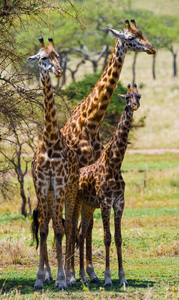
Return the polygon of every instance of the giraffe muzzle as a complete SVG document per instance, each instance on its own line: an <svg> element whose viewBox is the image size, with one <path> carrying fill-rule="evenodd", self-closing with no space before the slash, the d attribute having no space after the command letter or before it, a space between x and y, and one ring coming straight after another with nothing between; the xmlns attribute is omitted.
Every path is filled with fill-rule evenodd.
<svg viewBox="0 0 179 300"><path fill-rule="evenodd" d="M62 77L63 73L63 70L59 70L55 73L55 77L60 78L58 77Z"/></svg>
<svg viewBox="0 0 179 300"><path fill-rule="evenodd" d="M150 48L148 48L150 49L146 51L147 53L147 54L151 55L155 55L156 54L156 50L152 47Z"/></svg>
<svg viewBox="0 0 179 300"><path fill-rule="evenodd" d="M140 103L136 104L133 103L132 106L133 106L133 110L137 110L140 106Z"/></svg>

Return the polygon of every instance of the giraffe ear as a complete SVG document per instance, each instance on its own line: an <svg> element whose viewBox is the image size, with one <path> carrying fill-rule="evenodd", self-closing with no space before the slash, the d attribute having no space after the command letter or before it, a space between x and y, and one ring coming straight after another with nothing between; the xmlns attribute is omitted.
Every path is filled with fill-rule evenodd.
<svg viewBox="0 0 179 300"><path fill-rule="evenodd" d="M39 58L39 55L37 54L32 56L31 56L26 59L27 62L31 62L32 63L36 62Z"/></svg>
<svg viewBox="0 0 179 300"><path fill-rule="evenodd" d="M124 39L125 37L123 36L125 35L120 32L111 28L109 28L109 29L113 35L117 38Z"/></svg>
<svg viewBox="0 0 179 300"><path fill-rule="evenodd" d="M122 100L126 100L126 95L124 95L118 94L118 97Z"/></svg>

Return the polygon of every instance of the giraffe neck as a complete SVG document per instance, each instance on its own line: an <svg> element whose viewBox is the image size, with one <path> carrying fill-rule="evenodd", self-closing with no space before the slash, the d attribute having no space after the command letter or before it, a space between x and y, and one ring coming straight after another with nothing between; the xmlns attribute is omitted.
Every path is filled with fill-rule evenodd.
<svg viewBox="0 0 179 300"><path fill-rule="evenodd" d="M127 147L128 136L131 125L133 115L133 111L131 111L126 105L125 109L122 114L115 133L112 139L111 144L109 148L109 157L108 155L109 163L113 169L114 170L118 171L120 169Z"/></svg>
<svg viewBox="0 0 179 300"><path fill-rule="evenodd" d="M42 69L40 69L41 80L43 85L44 103L44 124L43 137L45 141L51 142L56 141L58 138L58 134L59 132L57 124L56 113L56 109L54 97L52 88L51 83L50 77L48 72Z"/></svg>
<svg viewBox="0 0 179 300"><path fill-rule="evenodd" d="M123 48L123 45L120 39L117 39L112 53L108 63L103 73L92 91L89 95L85 100L87 104L87 107L85 107L85 113L81 115L81 118L79 122L83 122L81 127L86 126L90 133L95 135L104 116L111 99L117 83L119 79L122 68L124 61L125 56L125 52Z"/></svg>

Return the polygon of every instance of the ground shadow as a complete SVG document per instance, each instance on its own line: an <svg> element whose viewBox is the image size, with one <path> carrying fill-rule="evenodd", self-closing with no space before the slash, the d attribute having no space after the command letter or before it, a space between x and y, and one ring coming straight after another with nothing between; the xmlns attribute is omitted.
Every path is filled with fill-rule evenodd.
<svg viewBox="0 0 179 300"><path fill-rule="evenodd" d="M0 281L0 290L1 294L7 293L11 292L16 289L17 290L23 295L24 294L29 294L33 292L34 291L34 287L35 279L33 278L25 278L27 279L22 278L6 279L6 280L1 278ZM96 284L94 284L90 283L85 286L91 291L89 292L97 292L101 290L102 287L107 293L109 291L124 292L124 288L119 286L119 280L115 280L114 278L112 287L104 287L104 280L100 280L100 283ZM129 287L138 288L143 288L143 289L154 286L155 282L153 281L138 280L128 279L128 281ZM77 280L77 283L70 288L69 288L68 292L81 292L85 291L85 287L82 283L81 280ZM49 282L44 282L44 291L49 290L47 291L59 292L59 289L54 287L54 285L55 281L54 280Z"/></svg>

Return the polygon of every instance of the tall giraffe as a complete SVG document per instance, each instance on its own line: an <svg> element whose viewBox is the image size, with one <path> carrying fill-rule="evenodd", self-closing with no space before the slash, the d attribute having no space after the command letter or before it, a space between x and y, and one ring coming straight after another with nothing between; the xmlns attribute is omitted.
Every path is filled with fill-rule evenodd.
<svg viewBox="0 0 179 300"><path fill-rule="evenodd" d="M102 75L89 95L73 110L72 115L61 130L66 139L68 145L72 147L76 152L79 158L80 167L92 164L94 162L98 159L103 148L102 144L99 137L99 128L111 99L120 75L126 54L128 51L141 52L146 52L154 55L156 51L144 36L141 31L136 28L135 20L131 19L131 26L128 20L125 21L126 27L119 32L113 29L109 29L117 38L114 48L108 63Z"/></svg>
<svg viewBox="0 0 179 300"><path fill-rule="evenodd" d="M38 61L43 88L44 100L44 112L45 112L43 132L39 141L38 147L32 162L32 174L38 202L38 220L40 224L40 254L39 269L37 273L37 278L34 287L37 290L43 288L43 281L52 279L50 267L48 262L47 247L47 239L49 222L51 217L55 236L58 266L57 277L55 285L61 289L66 289L71 283L70 260L70 247L72 228L72 217L76 195L77 194L79 179L79 165L76 153L66 145L66 141L58 127L57 123L55 102L49 72L53 73L59 78L62 74L62 69L58 61L58 55L54 48L53 38L49 38L49 46L45 45L43 38L39 38L41 48L37 54L26 59L31 62ZM65 266L66 270L66 275L63 267L62 252L62 238L63 234L62 217L63 206L65 202L65 210L66 258ZM46 267L44 270L44 263Z"/></svg>
<svg viewBox="0 0 179 300"><path fill-rule="evenodd" d="M128 284L125 278L125 274L123 269L121 245L122 241L121 230L121 222L124 206L124 195L125 183L121 174L121 167L127 146L128 136L133 114L133 111L139 109L141 96L137 90L137 86L135 85L133 90L130 89L130 85L128 85L128 90L126 95L119 95L121 98L126 100L126 105L119 122L115 133L113 137L101 154L99 159L93 164L80 169L79 189L74 211L73 220L73 226L77 226L78 218L81 209L81 223L79 235L80 259L80 274L81 278L84 283L88 282L84 269L84 239L94 211L97 207L101 209L104 233L104 241L106 252L105 281L105 285L110 286L112 285L110 268L110 261L109 257L110 253L111 236L110 229L110 214L112 206L114 210L115 238L115 242L117 250L118 264L118 272L120 281L120 285L124 284Z"/></svg>
<svg viewBox="0 0 179 300"><path fill-rule="evenodd" d="M108 63L102 75L89 95L73 110L72 115L65 125L61 130L66 139L68 145L75 150L79 158L80 168L94 163L98 159L103 149L103 146L100 140L99 133L99 128L111 99L117 83L119 79L127 51L144 52L155 55L156 51L144 36L141 31L136 28L136 24L134 19L132 19L130 24L128 20L125 21L126 27L119 32L113 29L109 29L117 39L112 53ZM91 231L93 227L93 220L92 218L86 237L87 241L86 242L88 246L86 250L87 272L91 279L91 282L97 282L98 280L94 272L92 264L91 239L92 241ZM74 271L74 257L72 257L72 268Z"/></svg>

